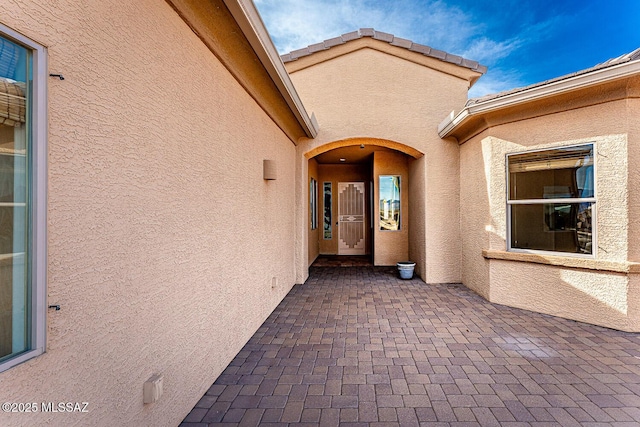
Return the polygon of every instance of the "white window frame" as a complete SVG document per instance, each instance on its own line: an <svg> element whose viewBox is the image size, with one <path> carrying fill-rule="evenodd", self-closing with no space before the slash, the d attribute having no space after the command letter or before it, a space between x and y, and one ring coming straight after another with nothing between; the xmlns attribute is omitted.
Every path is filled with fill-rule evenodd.
<svg viewBox="0 0 640 427"><path fill-rule="evenodd" d="M48 70L46 48L0 23L0 35L32 51L33 80L33 89L31 93L31 121L30 125L31 139L31 200L31 214L29 225L31 229L31 239L28 243L27 255L31 269L31 313L29 326L31 330L30 349L1 363L0 368L1 372L44 353L46 349L46 325L47 305L46 296L47 220L47 82Z"/></svg>
<svg viewBox="0 0 640 427"><path fill-rule="evenodd" d="M515 152L506 154L505 159L506 181L506 210L507 214L506 223L507 237L506 235L507 251L512 252L528 253L553 256L563 256L580 258L595 259L597 252L597 190L597 146L596 142L584 142L586 143L548 147L538 149ZM509 195L510 189L509 156L525 154L543 151L556 150L588 146L589 144L593 147L594 166L593 169L593 179L594 197L590 198L579 198L537 199L511 200ZM512 237L511 239L512 206L519 204L544 204L565 203L569 200L573 203L592 203L592 248L592 254L584 254L568 252L539 250L532 249L514 248L511 245Z"/></svg>

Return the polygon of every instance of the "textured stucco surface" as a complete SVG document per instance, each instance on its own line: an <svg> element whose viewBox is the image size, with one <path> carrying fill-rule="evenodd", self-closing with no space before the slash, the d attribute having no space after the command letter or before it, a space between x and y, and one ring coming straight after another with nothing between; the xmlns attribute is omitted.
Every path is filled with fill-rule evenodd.
<svg viewBox="0 0 640 427"><path fill-rule="evenodd" d="M395 265L398 261L409 261L409 238L411 227L411 219L409 215L409 193L410 183L408 177L408 160L404 154L393 152L374 152L373 165L373 179L374 195L379 195L380 176L400 176L400 230L380 230L379 221L379 200L377 196L374 197L373 233L374 249L374 255L373 259L374 265L383 266Z"/></svg>
<svg viewBox="0 0 640 427"><path fill-rule="evenodd" d="M628 326L630 331L640 331L640 274L634 274L629 276L628 289L628 303L627 316Z"/></svg>
<svg viewBox="0 0 640 427"><path fill-rule="evenodd" d="M464 104L467 96L468 81L436 70L407 59L412 53L400 48L396 50L381 42L389 50L384 52L366 45L377 41L363 39L360 49L311 64L314 55L305 58L305 68L298 69L295 61L286 65L293 70L291 77L301 98L308 110L315 112L320 128L319 136L313 140L301 139L298 147L305 155L324 145L351 138L376 138L396 142L413 148L424 154L424 173L414 174L419 179L424 179L415 185L425 190L423 208L412 207L410 222L425 232L410 234L411 256L424 261L422 277L427 282L460 282L459 256L460 252L459 221L458 146L454 143L443 142L437 135L437 126L448 113ZM378 247L374 239L374 254ZM300 173L297 179L306 179ZM301 171L308 166L301 164ZM415 193L409 187L408 194Z"/></svg>
<svg viewBox="0 0 640 427"><path fill-rule="evenodd" d="M637 166L640 161L640 120L637 119L640 117L640 76L633 81L635 86L630 89L630 97L626 102L627 113L629 164L630 166L628 171L629 195L629 260L637 262L640 262L640 167Z"/></svg>
<svg viewBox="0 0 640 427"><path fill-rule="evenodd" d="M574 269L565 269L558 267L542 267L536 264L491 260L491 298L493 302L581 321L624 330L629 330L627 315L629 277L624 274L604 273Z"/></svg>
<svg viewBox="0 0 640 427"><path fill-rule="evenodd" d="M461 172L461 222L463 283L494 302L629 331L637 321L630 305L638 298L629 283L636 274L616 273L605 269L597 270L608 262L624 265L634 260L629 252L629 222L634 221L629 200L630 180L630 145L627 121L627 102L622 100L538 117L489 128L460 146ZM505 154L529 150L580 144L594 143L596 151L596 220L597 246L594 261L584 260L591 270L485 258L481 255L484 248L504 252L507 247Z"/></svg>
<svg viewBox="0 0 640 427"><path fill-rule="evenodd" d="M425 184L426 182L426 159L424 156L418 159L408 159L408 174L410 185L408 189L409 191L408 203L409 209L409 218L425 218L426 202L425 198L426 192ZM416 263L415 270L415 274L421 277L430 277L427 268L427 252L429 248L426 243L425 235L426 231L426 225L424 221L412 221L411 226L408 251L409 259ZM432 245L431 250L436 250Z"/></svg>
<svg viewBox="0 0 640 427"><path fill-rule="evenodd" d="M308 241L308 265L312 264L319 254L319 240L321 224L321 205L322 205L320 196L321 194L321 183L319 182L318 169L318 164L315 159L310 159L308 167L309 175L307 182L307 226L309 230ZM312 178L317 182L317 209L316 213L317 227L316 229L311 229L311 190L310 183Z"/></svg>
<svg viewBox="0 0 640 427"><path fill-rule="evenodd" d="M461 253L461 244L459 223L460 219L459 147L451 142L439 140L438 144L429 144L427 158L425 191L425 242L428 277L428 282L439 283L456 283L461 281L460 257Z"/></svg>
<svg viewBox="0 0 640 427"><path fill-rule="evenodd" d="M204 43L233 75L236 79L264 110L292 140L305 136L305 132L301 125L293 114L265 67L261 66L259 57L249 42L242 34L242 28L233 18L224 0L166 0L201 39Z"/></svg>
<svg viewBox="0 0 640 427"><path fill-rule="evenodd" d="M489 197L490 191L488 186L492 180L486 174L491 170L489 162L492 156L484 154L482 141L473 142L460 146L460 201L461 271L462 282L468 287L484 297L489 298L490 281L489 276L489 263L482 258L481 253L483 249L490 247L489 240L494 235L497 228L492 222Z"/></svg>
<svg viewBox="0 0 640 427"><path fill-rule="evenodd" d="M166 3L157 1L57 2L55 7L44 7L40 2L4 1L0 22L49 47L49 71L64 73L65 81L49 79L48 282L48 303L61 305L61 310L47 312L47 353L0 374L0 400L18 402L89 402L89 414L0 414L0 425L168 425L177 425L294 283L294 172L296 152L292 143ZM143 405L143 383L155 373L164 375L164 394L156 404ZM262 180L262 159L275 160L279 179L270 182Z"/></svg>

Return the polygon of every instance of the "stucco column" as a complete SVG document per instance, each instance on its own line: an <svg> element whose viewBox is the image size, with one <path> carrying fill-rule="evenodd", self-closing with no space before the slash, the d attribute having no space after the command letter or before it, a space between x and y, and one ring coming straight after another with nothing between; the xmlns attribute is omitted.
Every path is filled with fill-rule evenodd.
<svg viewBox="0 0 640 427"><path fill-rule="evenodd" d="M304 283L308 277L308 232L306 212L307 202L307 186L306 186L308 171L308 161L304 154L306 144L300 143L296 148L295 194L295 228L294 232L295 240L295 283L300 284Z"/></svg>
<svg viewBox="0 0 640 427"><path fill-rule="evenodd" d="M416 274L426 282L428 277L427 264L426 221L426 156L416 159L409 160L409 216L411 220L410 226L409 245L409 259L416 263Z"/></svg>

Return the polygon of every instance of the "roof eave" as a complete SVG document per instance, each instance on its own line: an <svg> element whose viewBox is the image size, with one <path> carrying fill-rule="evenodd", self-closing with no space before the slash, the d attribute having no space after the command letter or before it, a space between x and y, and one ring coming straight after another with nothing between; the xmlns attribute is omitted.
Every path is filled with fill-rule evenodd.
<svg viewBox="0 0 640 427"><path fill-rule="evenodd" d="M308 137L315 138L318 133L318 126L314 116L309 116L294 86L257 10L251 1L243 0L223 0L263 65L284 99Z"/></svg>
<svg viewBox="0 0 640 427"><path fill-rule="evenodd" d="M441 138L450 137L461 126L477 115L503 109L541 99L597 85L602 83L624 78L640 73L640 61L633 61L601 69L553 82L514 93L480 102L463 108L456 116L453 112L442 121L438 127L438 133Z"/></svg>

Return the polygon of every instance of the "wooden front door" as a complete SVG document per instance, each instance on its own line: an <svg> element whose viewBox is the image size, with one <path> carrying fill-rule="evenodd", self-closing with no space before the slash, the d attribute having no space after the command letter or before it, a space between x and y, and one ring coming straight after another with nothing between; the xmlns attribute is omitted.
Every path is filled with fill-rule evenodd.
<svg viewBox="0 0 640 427"><path fill-rule="evenodd" d="M364 182L338 182L338 255L362 255L366 254L365 223L365 187Z"/></svg>

